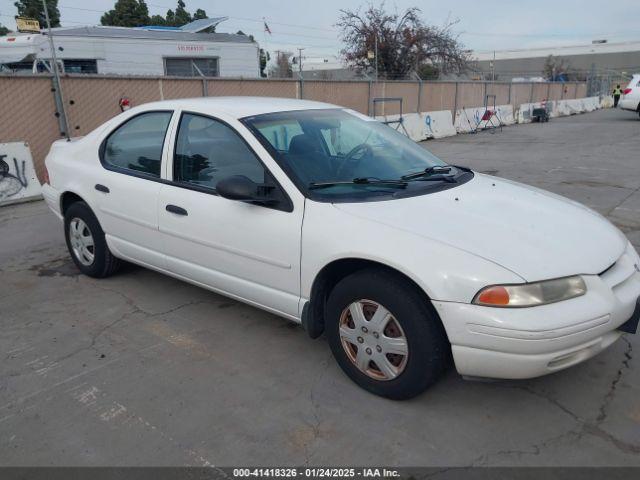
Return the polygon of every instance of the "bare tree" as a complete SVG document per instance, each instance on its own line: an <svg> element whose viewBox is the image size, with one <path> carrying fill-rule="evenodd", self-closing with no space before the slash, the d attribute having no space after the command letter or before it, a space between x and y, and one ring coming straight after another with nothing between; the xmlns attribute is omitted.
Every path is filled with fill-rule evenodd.
<svg viewBox="0 0 640 480"><path fill-rule="evenodd" d="M271 66L270 71L270 77L279 78L290 78L293 76L293 72L291 60L293 56L293 52L281 51L277 51L276 64Z"/></svg>
<svg viewBox="0 0 640 480"><path fill-rule="evenodd" d="M569 76L570 65L569 61L563 58L556 57L550 54L546 59L543 68L543 74L546 79L550 81L555 81L558 79L563 79L567 80Z"/></svg>
<svg viewBox="0 0 640 480"><path fill-rule="evenodd" d="M345 45L342 53L347 63L360 71L375 71L377 67L380 76L389 79L405 78L411 71L420 69L424 65L432 65L440 74L461 73L467 70L469 65L469 55L452 30L457 21L449 21L442 27L426 25L420 17L421 11L418 7L409 8L401 15L394 13L386 13L384 2L377 6L370 4L362 14L360 8L356 11L340 10L341 14L336 26L342 30L341 38Z"/></svg>

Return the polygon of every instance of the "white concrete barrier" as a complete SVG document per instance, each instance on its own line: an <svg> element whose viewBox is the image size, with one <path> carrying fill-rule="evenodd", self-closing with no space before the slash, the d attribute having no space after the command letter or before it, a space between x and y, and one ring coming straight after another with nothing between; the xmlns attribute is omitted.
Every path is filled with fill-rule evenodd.
<svg viewBox="0 0 640 480"><path fill-rule="evenodd" d="M512 105L501 105L495 107L495 115L485 120L485 114L488 110L493 111L494 107L490 106L486 108L484 107L466 108L458 110L456 114L455 128L458 133L467 133L477 129L482 130L493 126L497 126L501 123L503 125L510 125L515 123L514 113Z"/></svg>
<svg viewBox="0 0 640 480"><path fill-rule="evenodd" d="M545 104L542 102L537 102L533 103L527 103L521 104L517 110L516 118L518 123L528 123L532 122L533 116L533 110L539 108L545 108Z"/></svg>
<svg viewBox="0 0 640 480"><path fill-rule="evenodd" d="M427 112L403 114L403 125L409 138L415 141L422 141L431 138L441 138L454 135L456 134L453 124L450 110L443 111ZM389 122L396 122L400 119L399 115L376 116L377 120ZM391 123L390 126L404 133L403 127L396 123Z"/></svg>
<svg viewBox="0 0 640 480"><path fill-rule="evenodd" d="M591 112L600 108L600 101L599 97L589 97L581 99L583 106L583 110L586 112Z"/></svg>
<svg viewBox="0 0 640 480"><path fill-rule="evenodd" d="M424 123L427 130L427 134L429 138L441 138L456 135L456 130L453 124L452 114L450 110L443 111L424 112Z"/></svg>
<svg viewBox="0 0 640 480"><path fill-rule="evenodd" d="M14 142L12 143L0 143L0 205L18 202L39 197L41 194L41 186L36 175L30 150L27 144L22 142Z"/></svg>
<svg viewBox="0 0 640 480"><path fill-rule="evenodd" d="M585 111L584 106L582 99L568 99L559 101L564 104L570 115L582 113Z"/></svg>

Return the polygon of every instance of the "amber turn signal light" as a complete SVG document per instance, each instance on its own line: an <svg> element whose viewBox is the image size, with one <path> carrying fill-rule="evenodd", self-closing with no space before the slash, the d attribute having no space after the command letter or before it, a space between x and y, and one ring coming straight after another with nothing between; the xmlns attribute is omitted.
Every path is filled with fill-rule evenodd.
<svg viewBox="0 0 640 480"><path fill-rule="evenodd" d="M506 288L502 286L494 286L483 290L477 298L477 303L488 305L497 305L501 306L508 305L510 299L509 294Z"/></svg>

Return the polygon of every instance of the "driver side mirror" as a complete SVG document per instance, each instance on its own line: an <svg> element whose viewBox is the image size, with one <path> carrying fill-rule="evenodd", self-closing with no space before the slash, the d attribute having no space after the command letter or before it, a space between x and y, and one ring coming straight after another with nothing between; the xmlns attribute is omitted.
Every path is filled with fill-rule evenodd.
<svg viewBox="0 0 640 480"><path fill-rule="evenodd" d="M235 175L223 179L218 182L216 186L216 191L221 197L233 200L258 203L263 204L271 204L278 203L278 199L273 196L272 194L276 187L275 186L258 184L247 177L242 175Z"/></svg>

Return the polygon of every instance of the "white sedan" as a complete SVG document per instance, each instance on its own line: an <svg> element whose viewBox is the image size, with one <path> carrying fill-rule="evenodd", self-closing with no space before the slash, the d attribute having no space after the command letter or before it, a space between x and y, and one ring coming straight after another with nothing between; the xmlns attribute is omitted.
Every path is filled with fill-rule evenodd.
<svg viewBox="0 0 640 480"><path fill-rule="evenodd" d="M623 95L618 104L619 108L635 112L640 114L640 74L634 74L631 80L627 86L623 91Z"/></svg>
<svg viewBox="0 0 640 480"><path fill-rule="evenodd" d="M329 104L285 99L236 97L176 100L151 103L124 112L79 140L55 142L45 162L49 174L42 191L51 209L64 223L64 232L72 259L83 273L97 278L114 274L122 260L148 267L301 323L312 338L325 334L338 363L350 378L370 392L396 399L414 397L434 382L452 361L463 376L520 379L551 373L586 360L615 342L623 332L635 333L640 313L640 258L625 236L603 217L581 205L547 192L445 163L393 129L356 112Z"/></svg>

